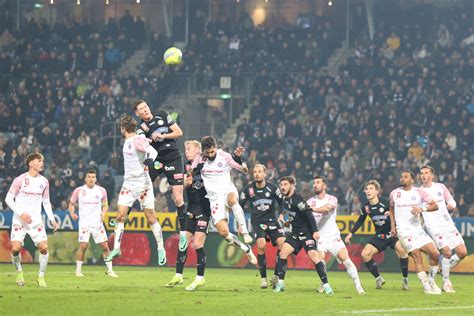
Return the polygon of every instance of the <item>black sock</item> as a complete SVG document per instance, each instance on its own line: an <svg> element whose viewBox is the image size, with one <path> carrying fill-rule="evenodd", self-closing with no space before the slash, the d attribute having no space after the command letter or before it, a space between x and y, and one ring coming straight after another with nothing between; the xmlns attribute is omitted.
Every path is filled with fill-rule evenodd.
<svg viewBox="0 0 474 316"><path fill-rule="evenodd" d="M258 263L260 274L262 278L266 278L267 277L266 268L266 258L265 254L259 255L261 254L258 254L257 259L258 259Z"/></svg>
<svg viewBox="0 0 474 316"><path fill-rule="evenodd" d="M408 277L408 258L400 258L400 264L402 271L403 277Z"/></svg>
<svg viewBox="0 0 474 316"><path fill-rule="evenodd" d="M369 261L365 263L367 268L375 278L379 277L380 275L378 271L378 269L377 265L373 259L370 259Z"/></svg>
<svg viewBox="0 0 474 316"><path fill-rule="evenodd" d="M200 249L196 249L197 259L197 275L200 276L204 276L205 267L207 258L206 259L206 254L204 248L198 248Z"/></svg>
<svg viewBox="0 0 474 316"><path fill-rule="evenodd" d="M276 259L275 259L276 261L275 262L274 275L278 275L277 273L277 269L279 258L280 250L277 251Z"/></svg>
<svg viewBox="0 0 474 316"><path fill-rule="evenodd" d="M284 280L287 268L287 259L278 258L280 259L278 261L277 274L280 280Z"/></svg>
<svg viewBox="0 0 474 316"><path fill-rule="evenodd" d="M183 274L184 267L187 257L187 251L178 251L176 262L176 273Z"/></svg>
<svg viewBox="0 0 474 316"><path fill-rule="evenodd" d="M326 272L326 268L325 264L321 261L316 264L315 265L316 270L319 277L323 284L329 283L328 282L328 280Z"/></svg>
<svg viewBox="0 0 474 316"><path fill-rule="evenodd" d="M177 212L180 229L180 231L184 231L185 229L185 221L186 217L185 210L185 204L184 204L181 206L177 207Z"/></svg>

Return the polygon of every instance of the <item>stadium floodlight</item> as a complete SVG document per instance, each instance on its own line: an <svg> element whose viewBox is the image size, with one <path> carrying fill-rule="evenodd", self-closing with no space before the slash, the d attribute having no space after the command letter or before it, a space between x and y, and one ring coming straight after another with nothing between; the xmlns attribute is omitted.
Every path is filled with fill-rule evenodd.
<svg viewBox="0 0 474 316"><path fill-rule="evenodd" d="M109 5L110 1L111 0L105 0L105 4L108 5Z"/></svg>
<svg viewBox="0 0 474 316"><path fill-rule="evenodd" d="M80 2L82 1L78 0L76 2L77 5L80 5L82 3Z"/></svg>
<svg viewBox="0 0 474 316"><path fill-rule="evenodd" d="M139 4L140 4L141 0L136 0L136 3Z"/></svg>
<svg viewBox="0 0 474 316"><path fill-rule="evenodd" d="M54 4L54 0L50 0L50 4L53 5Z"/></svg>
<svg viewBox="0 0 474 316"><path fill-rule="evenodd" d="M329 0L328 2L328 6L332 6L333 5L333 1Z"/></svg>

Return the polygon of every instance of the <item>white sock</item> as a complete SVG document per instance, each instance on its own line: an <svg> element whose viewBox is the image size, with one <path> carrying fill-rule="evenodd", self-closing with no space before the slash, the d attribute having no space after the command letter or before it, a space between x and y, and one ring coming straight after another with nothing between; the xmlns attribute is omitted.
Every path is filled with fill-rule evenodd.
<svg viewBox="0 0 474 316"><path fill-rule="evenodd" d="M353 281L356 287L361 287L361 285L360 281L356 267L351 260L352 259L346 259L343 263L346 268L347 272Z"/></svg>
<svg viewBox="0 0 474 316"><path fill-rule="evenodd" d="M176 273L175 275L179 277L182 277L184 275L180 273Z"/></svg>
<svg viewBox="0 0 474 316"><path fill-rule="evenodd" d="M124 230L124 223L120 222L117 222L116 225L115 231L114 246L114 250L120 250L121 242L123 236Z"/></svg>
<svg viewBox="0 0 474 316"><path fill-rule="evenodd" d="M450 262L450 268L452 268L456 266L461 260L457 255L458 254L455 254L451 257Z"/></svg>
<svg viewBox="0 0 474 316"><path fill-rule="evenodd" d="M83 261L76 261L76 271L81 271L82 265L83 265Z"/></svg>
<svg viewBox="0 0 474 316"><path fill-rule="evenodd" d="M443 281L447 281L449 280L450 270L451 268L450 263L451 259L443 258L441 262L442 268L442 273Z"/></svg>
<svg viewBox="0 0 474 316"><path fill-rule="evenodd" d="M12 262L14 265L18 273L22 271L21 262L21 255L19 252L17 256L11 255Z"/></svg>
<svg viewBox="0 0 474 316"><path fill-rule="evenodd" d="M434 266L430 266L429 273L429 280L434 282L436 275L439 269L438 265Z"/></svg>
<svg viewBox="0 0 474 316"><path fill-rule="evenodd" d="M205 278L203 277L205 276L201 276L197 275L196 278L196 280L200 280L199 281Z"/></svg>
<svg viewBox="0 0 474 316"><path fill-rule="evenodd" d="M107 268L107 272L109 272L113 271L113 268L112 261L108 262L105 262L105 264Z"/></svg>
<svg viewBox="0 0 474 316"><path fill-rule="evenodd" d="M157 243L157 247L159 250L164 249L164 246L162 233L162 229L159 223L157 222L152 225L151 226L153 233Z"/></svg>
<svg viewBox="0 0 474 316"><path fill-rule="evenodd" d="M242 208L239 203L237 203L231 207L235 219L242 234L248 234L248 231L245 218L244 212Z"/></svg>
<svg viewBox="0 0 474 316"><path fill-rule="evenodd" d="M229 232L228 236L224 239L231 245L234 245L241 248L243 251L247 253L250 249L247 245L243 243L233 234Z"/></svg>
<svg viewBox="0 0 474 316"><path fill-rule="evenodd" d="M49 252L46 254L39 254L39 277L44 277L44 276L46 272L47 264L48 264Z"/></svg>
<svg viewBox="0 0 474 316"><path fill-rule="evenodd" d="M422 284L425 290L427 290L425 289L431 290L431 288L429 284L428 278L425 271L424 271L417 273L417 276Z"/></svg>

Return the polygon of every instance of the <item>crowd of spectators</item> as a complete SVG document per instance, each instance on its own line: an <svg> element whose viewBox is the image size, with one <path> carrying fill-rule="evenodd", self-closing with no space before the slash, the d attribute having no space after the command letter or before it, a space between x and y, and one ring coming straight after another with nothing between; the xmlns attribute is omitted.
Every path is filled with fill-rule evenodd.
<svg viewBox="0 0 474 316"><path fill-rule="evenodd" d="M259 161L267 164L269 181L275 181L282 175L293 174L299 182L299 188L306 197L312 194L311 181L315 174L325 175L329 182L329 193L338 196L341 213L358 212L364 199L363 184L369 179L376 179L381 183L385 197L400 184L398 180L402 170L409 169L417 172L422 165L429 164L435 168L438 180L446 184L459 204L454 216L474 215L473 181L474 177L474 89L474 33L473 22L466 13L455 11L434 17L429 10L420 9L407 12L378 12L375 36L371 42L366 35L360 37L351 57L341 66L337 76L319 75L312 71L298 74L276 74L268 68L260 71L255 82L255 95L251 109L250 122L245 121L238 127L236 143L249 149L247 158L250 162Z"/></svg>

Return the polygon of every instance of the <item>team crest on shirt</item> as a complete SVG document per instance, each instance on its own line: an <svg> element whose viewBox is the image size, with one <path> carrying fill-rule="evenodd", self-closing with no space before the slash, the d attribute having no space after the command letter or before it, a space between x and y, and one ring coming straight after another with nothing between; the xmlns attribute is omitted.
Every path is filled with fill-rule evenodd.
<svg viewBox="0 0 474 316"><path fill-rule="evenodd" d="M128 146L128 149L131 149L131 144L129 142Z"/></svg>
<svg viewBox="0 0 474 316"><path fill-rule="evenodd" d="M164 123L164 121L162 120L158 120L158 125L163 125Z"/></svg>
<svg viewBox="0 0 474 316"><path fill-rule="evenodd" d="M368 215L369 214L371 213L370 208L367 204L365 207L365 210Z"/></svg>
<svg viewBox="0 0 474 316"><path fill-rule="evenodd" d="M265 195L265 197L270 197L270 193L268 192L266 192Z"/></svg>
<svg viewBox="0 0 474 316"><path fill-rule="evenodd" d="M416 196L412 196L412 200L415 201L416 200Z"/></svg>
<svg viewBox="0 0 474 316"><path fill-rule="evenodd" d="M96 195L95 197L96 199L100 199L99 195Z"/></svg>
<svg viewBox="0 0 474 316"><path fill-rule="evenodd" d="M25 178L25 186L28 186L29 184L29 179L27 178Z"/></svg>
<svg viewBox="0 0 474 316"><path fill-rule="evenodd" d="M253 188L249 188L249 194L251 197L255 196L255 193Z"/></svg>
<svg viewBox="0 0 474 316"><path fill-rule="evenodd" d="M44 188L43 184L40 184L40 189L43 189Z"/></svg>
<svg viewBox="0 0 474 316"><path fill-rule="evenodd" d="M401 192L397 192L397 198L400 198L401 196Z"/></svg>
<svg viewBox="0 0 474 316"><path fill-rule="evenodd" d="M86 194L86 190L82 190L82 195L85 196Z"/></svg>
<svg viewBox="0 0 474 316"><path fill-rule="evenodd" d="M379 210L382 214L384 212L384 208L380 207Z"/></svg>
<svg viewBox="0 0 474 316"><path fill-rule="evenodd" d="M438 196L442 196L442 193L440 192L438 192Z"/></svg>
<svg viewBox="0 0 474 316"><path fill-rule="evenodd" d="M218 164L218 167L222 167L222 163L220 161Z"/></svg>

